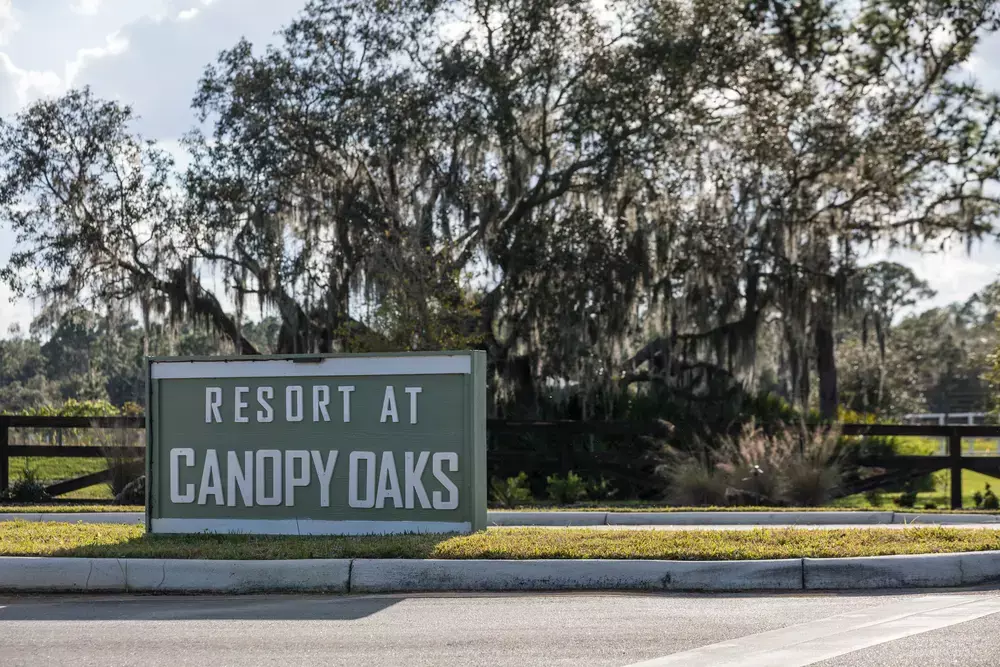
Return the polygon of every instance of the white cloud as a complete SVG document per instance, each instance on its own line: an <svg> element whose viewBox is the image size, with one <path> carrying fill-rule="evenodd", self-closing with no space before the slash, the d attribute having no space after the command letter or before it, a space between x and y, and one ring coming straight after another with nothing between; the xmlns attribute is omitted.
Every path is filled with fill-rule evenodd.
<svg viewBox="0 0 1000 667"><path fill-rule="evenodd" d="M0 283L0 337L5 337L9 329L15 324L20 326L22 332L27 332L30 324L36 313L31 301L23 298L12 301L12 293L6 285Z"/></svg>
<svg viewBox="0 0 1000 667"><path fill-rule="evenodd" d="M70 7L71 11L77 14L86 15L94 15L98 13L104 0L74 0Z"/></svg>
<svg viewBox="0 0 1000 667"><path fill-rule="evenodd" d="M77 51L73 60L66 62L62 75L53 70L37 70L24 68L17 65L7 53L0 51L0 117L14 113L19 109L41 98L61 94L74 85L78 73L86 66L95 61L126 52L129 42L116 33L107 36L105 46L82 48Z"/></svg>
<svg viewBox="0 0 1000 667"><path fill-rule="evenodd" d="M65 76L65 87L69 88L73 85L80 71L90 63L97 60L121 54L128 49L129 43L118 31L107 37L105 46L101 47L84 48L77 51L76 58L67 64Z"/></svg>
<svg viewBox="0 0 1000 667"><path fill-rule="evenodd" d="M179 14L198 2L191 0L178 0L169 9L168 18L156 20L149 15L124 27L120 36L129 42L127 53L117 57L88 61L74 81L74 86L90 85L98 96L122 100L132 105L140 118L138 129L152 140L171 140L180 138L195 125L195 116L190 107L205 67L215 61L220 51L232 47L243 35L261 48L274 40L274 33L293 18L305 4L305 0L215 0L210 3L201 2L196 20L181 20Z"/></svg>
<svg viewBox="0 0 1000 667"><path fill-rule="evenodd" d="M965 301L974 293L1000 277L1000 244L991 239L975 243L970 248L962 243L953 243L936 252L920 252L908 250L875 251L865 258L866 263L884 260L897 262L910 267L920 279L925 280L936 293L933 298L920 304L917 310L944 306L957 301Z"/></svg>
<svg viewBox="0 0 1000 667"><path fill-rule="evenodd" d="M962 69L974 75L979 75L982 71L982 65L983 63L981 58L974 55L972 55L960 65Z"/></svg>
<svg viewBox="0 0 1000 667"><path fill-rule="evenodd" d="M15 32L20 28L20 24L15 17L12 2L12 0L0 0L0 45L4 45L9 36Z"/></svg>
<svg viewBox="0 0 1000 667"><path fill-rule="evenodd" d="M0 117L8 116L41 97L61 94L71 86L91 85L98 95L132 104L141 118L137 129L172 155L182 170L191 159L178 140L195 124L190 102L205 67L244 35L261 48L273 40L273 34L297 15L307 0L71 0L0 0ZM26 298L10 303L11 292L0 285L0 337L13 322L26 330L36 310ZM15 243L13 233L0 222L0 267Z"/></svg>
<svg viewBox="0 0 1000 667"><path fill-rule="evenodd" d="M30 70L18 67L7 54L0 52L0 116L11 114L30 102L47 95L57 94L63 90L61 78L55 72Z"/></svg>

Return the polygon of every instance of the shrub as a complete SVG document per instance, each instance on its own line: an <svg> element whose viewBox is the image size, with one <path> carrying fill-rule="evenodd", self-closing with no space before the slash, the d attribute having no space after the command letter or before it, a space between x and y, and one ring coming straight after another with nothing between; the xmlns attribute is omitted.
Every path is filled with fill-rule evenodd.
<svg viewBox="0 0 1000 667"><path fill-rule="evenodd" d="M982 508L986 510L995 510L1000 509L1000 501L991 489L989 484L985 484L985 491L983 495Z"/></svg>
<svg viewBox="0 0 1000 667"><path fill-rule="evenodd" d="M618 494L618 490L608 479L602 478L598 481L587 484L587 497L592 500L609 500L614 498Z"/></svg>
<svg viewBox="0 0 1000 667"><path fill-rule="evenodd" d="M552 475L547 477L547 493L550 499L559 504L571 504L576 502L585 498L587 494L587 486L583 479L571 471L564 478L557 475Z"/></svg>
<svg viewBox="0 0 1000 667"><path fill-rule="evenodd" d="M839 487L842 477L837 433L821 429L811 432L805 429L780 428L770 434L749 423L738 438L724 440L721 446L713 451L701 445L695 452L682 453L668 450L669 463L660 468L670 484L669 499L676 504L783 505L813 506L825 504Z"/></svg>
<svg viewBox="0 0 1000 667"><path fill-rule="evenodd" d="M528 487L528 475L522 471L515 477L509 477L502 481L494 477L490 483L490 489L494 502L503 507L512 508L530 502L532 498L530 489Z"/></svg>
<svg viewBox="0 0 1000 667"><path fill-rule="evenodd" d="M661 473L666 479L669 486L668 499L671 503L681 506L718 506L727 504L727 481L709 462L690 457L661 467Z"/></svg>
<svg viewBox="0 0 1000 667"><path fill-rule="evenodd" d="M114 504L121 505L144 505L146 500L145 487L146 476L142 475L125 486L121 492L114 497Z"/></svg>
<svg viewBox="0 0 1000 667"><path fill-rule="evenodd" d="M832 465L825 467L810 463L795 462L784 474L786 485L782 493L783 500L796 507L813 507L826 505L833 497L834 492L839 486L841 478L841 472L838 466Z"/></svg>
<svg viewBox="0 0 1000 667"><path fill-rule="evenodd" d="M937 507L936 503L932 502L926 502L924 505L924 509L929 510L933 510L937 509Z"/></svg>
<svg viewBox="0 0 1000 667"><path fill-rule="evenodd" d="M26 460L22 473L21 478L9 487L1 497L5 500L18 503L35 503L42 502L52 499L38 477L36 469L30 466L30 461Z"/></svg>
<svg viewBox="0 0 1000 667"><path fill-rule="evenodd" d="M817 429L811 433L802 431L797 436L802 439L798 453L794 453L779 471L783 479L780 494L783 500L795 506L819 506L827 504L833 497L843 478L842 466L839 451L839 434ZM782 435L786 440L790 440L790 433L786 431Z"/></svg>
<svg viewBox="0 0 1000 667"><path fill-rule="evenodd" d="M915 490L906 490L894 499L896 505L902 508L912 508L916 504L917 494Z"/></svg>
<svg viewBox="0 0 1000 667"><path fill-rule="evenodd" d="M984 498L982 493L977 490L972 497L976 508L981 508L983 503Z"/></svg>
<svg viewBox="0 0 1000 667"><path fill-rule="evenodd" d="M871 505L875 507L881 507L884 502L884 496L881 489L877 488L864 492L864 497L869 503Z"/></svg>

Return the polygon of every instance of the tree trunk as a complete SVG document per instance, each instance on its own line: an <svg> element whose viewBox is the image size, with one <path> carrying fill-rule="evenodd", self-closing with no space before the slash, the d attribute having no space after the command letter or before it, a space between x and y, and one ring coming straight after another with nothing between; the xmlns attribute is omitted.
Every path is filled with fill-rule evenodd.
<svg viewBox="0 0 1000 667"><path fill-rule="evenodd" d="M809 347L805 338L808 332L802 331L797 333L796 328L791 325L785 324L785 341L788 354L787 358L788 376L790 381L789 393L794 404L804 412L808 410L809 405L810 387Z"/></svg>
<svg viewBox="0 0 1000 667"><path fill-rule="evenodd" d="M837 374L835 356L835 343L833 333L833 315L828 304L824 304L820 308L815 326L815 339L817 368L819 387L819 407L821 419L834 421L837 417L838 403L838 397Z"/></svg>

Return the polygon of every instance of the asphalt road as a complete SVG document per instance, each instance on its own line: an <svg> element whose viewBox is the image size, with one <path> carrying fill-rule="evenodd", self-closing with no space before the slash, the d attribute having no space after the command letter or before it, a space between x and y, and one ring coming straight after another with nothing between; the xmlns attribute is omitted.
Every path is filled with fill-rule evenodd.
<svg viewBox="0 0 1000 667"><path fill-rule="evenodd" d="M903 665L996 665L1000 647L1000 590L872 595L795 595L533 594L511 595L176 597L0 597L0 665L61 666L112 665L287 665L312 664L362 666L486 665L490 667L550 665L608 666L809 665L829 667Z"/></svg>

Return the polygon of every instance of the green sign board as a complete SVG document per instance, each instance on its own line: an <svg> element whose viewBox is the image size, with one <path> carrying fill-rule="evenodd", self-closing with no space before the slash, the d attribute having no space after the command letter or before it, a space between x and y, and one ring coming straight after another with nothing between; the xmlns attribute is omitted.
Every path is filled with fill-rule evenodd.
<svg viewBox="0 0 1000 667"><path fill-rule="evenodd" d="M198 358L156 358L150 359L147 432L147 531L154 533L362 534L414 532L467 532L486 528L485 352L370 355Z"/></svg>

